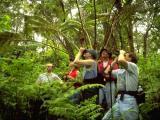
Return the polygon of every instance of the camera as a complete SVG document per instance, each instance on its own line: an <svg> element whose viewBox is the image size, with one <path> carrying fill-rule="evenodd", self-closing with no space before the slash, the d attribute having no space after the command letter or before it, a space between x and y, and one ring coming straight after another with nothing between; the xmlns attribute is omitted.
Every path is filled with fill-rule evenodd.
<svg viewBox="0 0 160 120"><path fill-rule="evenodd" d="M117 56L121 53L120 52L119 50L116 50L112 53L115 53L113 54Z"/></svg>

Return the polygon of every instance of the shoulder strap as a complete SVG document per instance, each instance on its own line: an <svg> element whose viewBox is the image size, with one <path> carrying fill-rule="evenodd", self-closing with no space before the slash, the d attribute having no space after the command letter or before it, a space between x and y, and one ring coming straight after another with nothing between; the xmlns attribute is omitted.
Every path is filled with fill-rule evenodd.
<svg viewBox="0 0 160 120"><path fill-rule="evenodd" d="M128 76L127 71L124 72L126 72L125 85L125 91L127 91L126 85L127 83Z"/></svg>

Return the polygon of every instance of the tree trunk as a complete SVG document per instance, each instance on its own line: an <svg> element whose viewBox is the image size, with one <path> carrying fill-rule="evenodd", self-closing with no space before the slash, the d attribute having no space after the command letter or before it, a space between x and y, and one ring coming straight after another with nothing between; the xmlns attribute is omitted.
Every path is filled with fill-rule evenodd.
<svg viewBox="0 0 160 120"><path fill-rule="evenodd" d="M119 45L121 50L124 50L125 48L125 44L122 37L122 28L120 24L118 22L118 31L120 43L120 45Z"/></svg>
<svg viewBox="0 0 160 120"><path fill-rule="evenodd" d="M129 50L132 52L134 52L134 48L133 39L133 27L132 18L130 16L128 23L127 34L128 32L128 40Z"/></svg>
<svg viewBox="0 0 160 120"><path fill-rule="evenodd" d="M94 9L94 18L95 22L94 27L94 35L95 33L94 38L93 49L97 49L97 25L96 27L97 23L97 20L96 22L97 17L96 12L96 1L95 0L93 1Z"/></svg>
<svg viewBox="0 0 160 120"><path fill-rule="evenodd" d="M143 36L143 49L144 49L143 53L143 57L146 58L147 56L147 40L149 32L149 31L151 28L151 26L148 26L148 27L145 34Z"/></svg>
<svg viewBox="0 0 160 120"><path fill-rule="evenodd" d="M115 36L112 34L111 38L111 42L110 47L112 51L116 51L118 49L117 44L117 42Z"/></svg>
<svg viewBox="0 0 160 120"><path fill-rule="evenodd" d="M82 30L84 34L84 36L85 34L89 44L89 46L92 50L92 45L91 40L88 33L85 28L84 26L83 19L81 15L80 9L79 5L78 0L76 0L76 5L78 9L78 12L81 25Z"/></svg>
<svg viewBox="0 0 160 120"><path fill-rule="evenodd" d="M73 49L71 45L68 41L64 41L66 42L65 50L66 49L69 55L69 59L75 60L74 59L74 53Z"/></svg>
<svg viewBox="0 0 160 120"><path fill-rule="evenodd" d="M66 50L69 55L69 59L74 59L74 56L73 45L67 40L68 39L64 37L62 40L59 36L56 36L59 40L61 42L61 46L62 44L63 46Z"/></svg>
<svg viewBox="0 0 160 120"><path fill-rule="evenodd" d="M109 37L111 33L111 26L110 25L106 23L104 26L105 33L104 38L104 45L103 43L104 47L103 45L104 48L108 48Z"/></svg>

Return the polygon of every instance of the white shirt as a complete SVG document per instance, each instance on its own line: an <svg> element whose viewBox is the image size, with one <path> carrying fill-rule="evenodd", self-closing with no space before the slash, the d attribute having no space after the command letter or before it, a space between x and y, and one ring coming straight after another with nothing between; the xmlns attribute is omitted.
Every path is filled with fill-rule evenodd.
<svg viewBox="0 0 160 120"><path fill-rule="evenodd" d="M55 81L55 80L60 81L61 84L62 82L62 80L58 77L59 76L53 73L43 73L41 74L40 74L38 78L37 83L43 83Z"/></svg>

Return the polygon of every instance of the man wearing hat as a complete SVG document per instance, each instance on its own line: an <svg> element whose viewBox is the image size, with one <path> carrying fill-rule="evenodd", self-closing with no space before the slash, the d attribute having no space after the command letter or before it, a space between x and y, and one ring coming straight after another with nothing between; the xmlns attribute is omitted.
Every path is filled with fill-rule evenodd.
<svg viewBox="0 0 160 120"><path fill-rule="evenodd" d="M56 76L56 74L52 72L53 68L53 64L50 63L46 64L47 70L47 71L48 72L40 74L36 82L38 84L40 84L54 81L55 80L61 81L59 82L62 83L62 81L58 76L57 74Z"/></svg>

